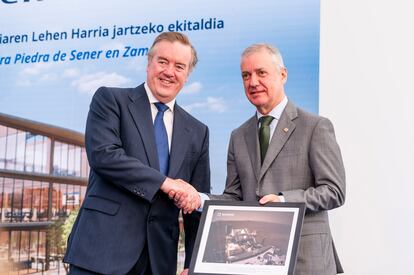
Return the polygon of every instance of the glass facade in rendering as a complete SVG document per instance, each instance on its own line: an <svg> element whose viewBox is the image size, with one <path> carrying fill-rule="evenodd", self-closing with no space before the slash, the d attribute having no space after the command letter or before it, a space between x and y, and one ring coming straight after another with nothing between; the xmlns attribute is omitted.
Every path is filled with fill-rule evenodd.
<svg viewBox="0 0 414 275"><path fill-rule="evenodd" d="M0 274L27 274L56 269L61 265L62 252L58 246L51 230L57 222L61 223L69 216L71 212L78 209L84 199L89 169L84 146L84 139L82 134L65 129L5 115L0 113Z"/></svg>

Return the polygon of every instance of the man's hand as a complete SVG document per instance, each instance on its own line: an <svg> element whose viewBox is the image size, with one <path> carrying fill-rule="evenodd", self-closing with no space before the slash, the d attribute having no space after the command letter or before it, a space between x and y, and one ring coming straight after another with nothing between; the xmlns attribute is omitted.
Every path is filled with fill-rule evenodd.
<svg viewBox="0 0 414 275"><path fill-rule="evenodd" d="M263 205L270 202L281 202L280 197L277 195L273 194L269 194L264 196L259 200L259 203Z"/></svg>
<svg viewBox="0 0 414 275"><path fill-rule="evenodd" d="M180 208L183 209L184 214L191 214L194 210L199 208L201 205L201 200L199 194L195 188L191 185L183 180L179 179L174 180L167 177L163 184L161 185L160 189L169 196L170 199L174 199L174 203Z"/></svg>
<svg viewBox="0 0 414 275"><path fill-rule="evenodd" d="M186 269L185 269L179 274L182 275L188 275L188 268Z"/></svg>

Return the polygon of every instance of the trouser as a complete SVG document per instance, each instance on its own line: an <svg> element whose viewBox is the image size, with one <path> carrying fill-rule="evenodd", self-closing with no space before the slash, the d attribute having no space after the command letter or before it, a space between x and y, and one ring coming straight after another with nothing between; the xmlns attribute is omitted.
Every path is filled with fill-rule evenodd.
<svg viewBox="0 0 414 275"><path fill-rule="evenodd" d="M145 246L138 260L134 266L132 268L126 275L152 275L149 259L147 246ZM100 275L100 273L98 273L81 268L74 265L70 265L69 275Z"/></svg>

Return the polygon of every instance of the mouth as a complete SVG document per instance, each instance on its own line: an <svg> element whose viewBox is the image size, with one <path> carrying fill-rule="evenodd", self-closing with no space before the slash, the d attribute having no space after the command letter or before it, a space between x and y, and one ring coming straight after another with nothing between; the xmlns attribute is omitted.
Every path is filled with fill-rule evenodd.
<svg viewBox="0 0 414 275"><path fill-rule="evenodd" d="M249 93L250 95L254 96L259 94L264 93L264 91L252 90L250 90Z"/></svg>
<svg viewBox="0 0 414 275"><path fill-rule="evenodd" d="M161 78L158 78L161 84L166 85L164 86L169 86L175 83L174 82L172 79L165 78L159 77Z"/></svg>

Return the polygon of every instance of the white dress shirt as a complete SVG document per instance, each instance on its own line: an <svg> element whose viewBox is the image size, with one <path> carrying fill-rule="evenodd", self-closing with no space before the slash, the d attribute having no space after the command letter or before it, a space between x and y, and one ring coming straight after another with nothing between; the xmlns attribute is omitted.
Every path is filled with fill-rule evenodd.
<svg viewBox="0 0 414 275"><path fill-rule="evenodd" d="M271 116L274 118L269 126L270 130L269 145L272 138L275 130L282 114L288 102L288 100L286 96L285 96L281 102L276 106L266 115ZM257 111L257 115L258 121L264 115ZM285 199L283 195L279 194L279 199L280 197L281 202L285 202ZM260 128L260 121L258 127Z"/></svg>
<svg viewBox="0 0 414 275"><path fill-rule="evenodd" d="M168 106L168 111L167 109L164 113L164 122L167 133L168 139L169 152L171 152L171 144L173 127L174 113L174 107L176 99L174 98L173 100L167 103L164 104ZM158 110L154 103L160 102L159 101L159 100L155 98L146 82L145 81L144 85L151 107L151 112L153 124L158 111ZM201 207L196 210L201 212L203 208L204 202L208 197L207 195L199 192L200 198L202 202L201 203Z"/></svg>
<svg viewBox="0 0 414 275"><path fill-rule="evenodd" d="M270 128L270 132L269 145L272 138L273 134L275 130L281 115L285 108L288 102L288 100L286 96L285 96L281 102L276 106L266 115L271 116L274 118L269 126ZM258 120L263 116L265 116L258 111L256 112ZM260 121L258 127L259 129L260 127Z"/></svg>
<svg viewBox="0 0 414 275"><path fill-rule="evenodd" d="M164 104L168 106L168 109L164 112L164 116L163 118L165 127L167 132L168 140L169 152L171 152L171 144L173 127L174 113L174 107L176 99L174 98L173 100L167 103ZM150 102L152 119L153 123L158 112L158 110L154 103L160 102L159 101L159 100L155 98L149 87L145 81L144 85L146 92Z"/></svg>

